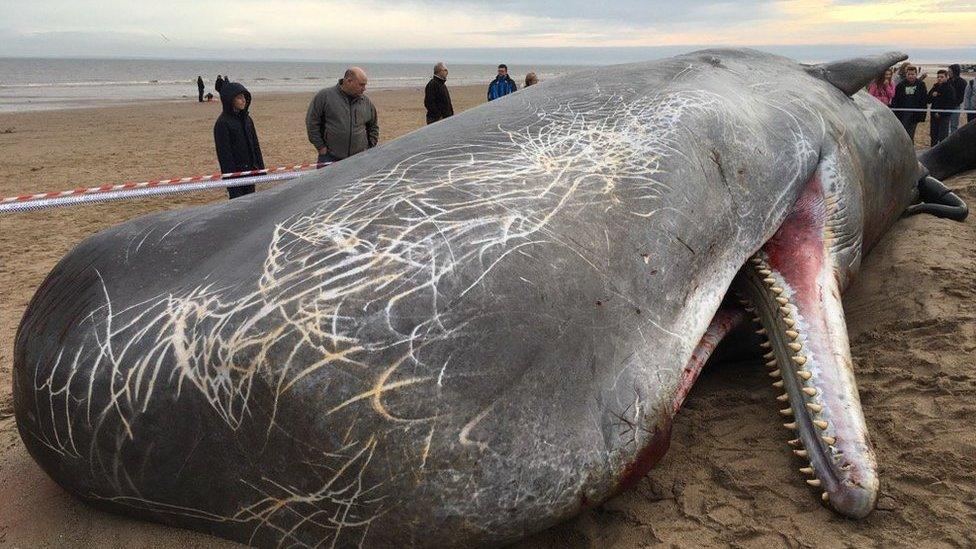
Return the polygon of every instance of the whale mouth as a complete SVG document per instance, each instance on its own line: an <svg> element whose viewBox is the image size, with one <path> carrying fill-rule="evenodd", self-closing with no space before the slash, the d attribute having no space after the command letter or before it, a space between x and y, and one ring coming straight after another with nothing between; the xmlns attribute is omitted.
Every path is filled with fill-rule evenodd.
<svg viewBox="0 0 976 549"><path fill-rule="evenodd" d="M861 519L874 509L879 483L876 460L860 406L840 295L840 286L831 253L832 237L829 222L832 204L825 196L819 176L815 174L776 234L742 267L732 287L741 299L741 304L756 324L756 333L763 337L763 357L777 393L776 401L786 406L779 410L791 435L788 444L802 465L799 469L807 485L818 490L824 503L840 514Z"/></svg>

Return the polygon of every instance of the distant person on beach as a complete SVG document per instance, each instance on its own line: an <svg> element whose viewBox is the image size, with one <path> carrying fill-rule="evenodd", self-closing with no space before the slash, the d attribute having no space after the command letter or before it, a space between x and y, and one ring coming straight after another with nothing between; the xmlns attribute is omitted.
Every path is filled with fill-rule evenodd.
<svg viewBox="0 0 976 549"><path fill-rule="evenodd" d="M927 90L925 84L917 76L917 69L913 66L907 66L905 73L905 80L896 85L896 92L890 106L895 110L896 115L910 137L914 141L917 124L925 121L927 105ZM896 109L914 109L910 111L901 111Z"/></svg>
<svg viewBox="0 0 976 549"><path fill-rule="evenodd" d="M941 68L937 73L937 81L928 94L928 101L932 107L930 127L931 146L934 146L946 138L949 132L950 114L936 110L951 110L957 108L955 89L949 81L949 71Z"/></svg>
<svg viewBox="0 0 976 549"><path fill-rule="evenodd" d="M198 75L197 83L198 93L198 102L203 102L205 86L201 76Z"/></svg>
<svg viewBox="0 0 976 549"><path fill-rule="evenodd" d="M965 91L967 87L967 82L961 76L961 66L958 64L953 64L949 66L950 73L948 82L953 87L957 104L953 110L961 110L965 97ZM960 124L961 112L949 113L949 118L948 135L958 130Z"/></svg>
<svg viewBox="0 0 976 549"><path fill-rule="evenodd" d="M367 86L367 75L360 67L351 67L345 71L343 78L338 81L337 85L323 89L316 94L309 106L306 118L307 137L318 152L318 162L332 162L344 159L373 147L378 143L379 131L377 112L371 101L364 93Z"/></svg>
<svg viewBox="0 0 976 549"><path fill-rule="evenodd" d="M214 126L214 138L217 155L222 173L229 173L264 169L264 162L255 127L248 111L251 101L251 95L241 83L226 82L222 84L221 100L223 109ZM227 188L230 200L254 192L256 187L251 184Z"/></svg>
<svg viewBox="0 0 976 549"><path fill-rule="evenodd" d="M888 69L869 84L868 89L869 94L875 97L886 106L890 106L891 102L894 97L895 91L895 83L892 81L893 73L892 69Z"/></svg>
<svg viewBox="0 0 976 549"><path fill-rule="evenodd" d="M433 76L426 86L425 90L424 103L426 110L426 120L427 124L431 124L435 122L454 115L453 107L449 91L446 85L446 81L448 74L448 70L442 61L434 66Z"/></svg>
<svg viewBox="0 0 976 549"><path fill-rule="evenodd" d="M211 102L215 99L214 98L213 94L208 92L204 96L204 100L207 102Z"/></svg>
<svg viewBox="0 0 976 549"><path fill-rule="evenodd" d="M964 92L963 109L967 111L967 123L972 123L976 118L976 77L968 82Z"/></svg>
<svg viewBox="0 0 976 549"><path fill-rule="evenodd" d="M498 65L497 76L489 85L487 96L488 102L517 91L517 85L513 79L508 75L508 67L504 64Z"/></svg>
<svg viewBox="0 0 976 549"><path fill-rule="evenodd" d="M528 72L525 77L525 87L529 87L538 83L538 79L536 73L532 72Z"/></svg>
<svg viewBox="0 0 976 549"><path fill-rule="evenodd" d="M215 91L219 94L221 93L221 90L225 82L221 75L219 73L215 82L214 87Z"/></svg>

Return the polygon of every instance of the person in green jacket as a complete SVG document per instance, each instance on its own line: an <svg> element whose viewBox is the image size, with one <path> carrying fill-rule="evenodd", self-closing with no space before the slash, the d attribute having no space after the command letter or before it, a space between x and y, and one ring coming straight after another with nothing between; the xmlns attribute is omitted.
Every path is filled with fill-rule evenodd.
<svg viewBox="0 0 976 549"><path fill-rule="evenodd" d="M336 162L376 146L379 136L379 129L376 108L365 94L367 83L367 74L360 67L349 67L335 86L323 89L316 94L309 106L306 118L307 137L318 152L318 162Z"/></svg>

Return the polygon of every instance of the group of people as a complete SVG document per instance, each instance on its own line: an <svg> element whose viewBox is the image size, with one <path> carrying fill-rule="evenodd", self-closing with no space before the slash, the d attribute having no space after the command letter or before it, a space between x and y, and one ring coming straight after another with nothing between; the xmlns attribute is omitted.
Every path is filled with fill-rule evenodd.
<svg viewBox="0 0 976 549"><path fill-rule="evenodd" d="M426 119L428 125L453 115L453 107L446 84L448 73L447 67L442 62L435 65L433 76L426 86L424 103L427 111ZM508 66L500 63L497 68L497 75L489 84L487 94L487 100L492 101L519 90L518 86L508 73ZM529 87L539 82L537 75L533 72L528 72L525 77L524 86Z"/></svg>
<svg viewBox="0 0 976 549"><path fill-rule="evenodd" d="M961 66L957 64L950 65L948 69L938 69L935 83L929 90L924 82L928 74L919 74L918 68L906 62L899 66L897 72L893 69L886 70L884 74L868 85L868 92L893 110L911 139L914 140L917 125L925 121L931 105L930 132L931 146L936 145L958 129L961 118L961 111L967 111L967 121L976 120L976 79L966 81L961 75Z"/></svg>
<svg viewBox="0 0 976 549"><path fill-rule="evenodd" d="M198 101L201 102L208 101L206 102L212 101L214 97L213 93L205 93L205 85L202 76L198 76L196 83L197 83L198 93ZM222 88L225 83L230 82L229 76L223 77L218 73L214 86L215 92L219 95Z"/></svg>
<svg viewBox="0 0 976 549"><path fill-rule="evenodd" d="M976 120L976 79L967 81L961 77L961 68L958 64L937 71L936 83L929 90L924 81L928 74L919 74L918 68L905 62L896 70L888 69L867 87L869 93L894 111L910 138L914 140L917 125L925 121L931 105L930 134L933 147L959 128L961 110L968 111L967 121ZM307 140L316 148L318 164L340 161L377 145L379 138L379 128L376 108L365 94L368 79L364 70L358 67L350 67L336 85L321 90L313 97L306 115ZM214 85L222 103L222 112L214 125L214 139L222 173L244 172L264 169L265 165L254 125L248 113L252 96L242 84L230 81L229 77L219 75ZM453 105L446 83L449 71L443 62L434 65L433 75L425 88L426 123L431 124L454 115ZM518 86L508 73L508 66L499 64L496 77L488 85L487 100L492 101L518 91ZM254 184L227 188L231 199L254 192ZM534 72L525 76L525 86L529 87L539 82ZM197 78L199 100L203 101L205 87L201 76Z"/></svg>
<svg viewBox="0 0 976 549"><path fill-rule="evenodd" d="M377 145L379 138L379 128L376 108L365 93L368 81L365 71L358 67L349 67L336 85L322 89L313 98L306 113L306 127L308 140L316 150L318 163L338 162ZM222 111L214 126L214 140L222 174L263 170L265 166L254 124L248 113L251 102L251 93L242 85L219 75L215 86L222 104ZM425 89L426 121L430 124L454 115L453 106L446 84L448 70L444 63L436 63L433 74ZM498 65L498 74L488 87L488 101L494 100L517 91L518 87L508 74L507 65ZM231 199L255 192L255 185L228 186L228 194ZM525 86L535 85L539 81L534 73L528 73L525 79ZM203 92L203 80L199 76L197 80L202 102Z"/></svg>

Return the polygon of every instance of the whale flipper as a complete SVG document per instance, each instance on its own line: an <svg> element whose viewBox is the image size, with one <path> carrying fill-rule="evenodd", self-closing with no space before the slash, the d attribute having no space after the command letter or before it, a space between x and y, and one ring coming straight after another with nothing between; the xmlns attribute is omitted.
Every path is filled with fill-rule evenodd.
<svg viewBox="0 0 976 549"><path fill-rule="evenodd" d="M909 58L905 53L893 51L874 56L858 57L829 63L806 66L806 72L830 83L842 91L847 95L851 96L863 88L873 79L890 67Z"/></svg>

